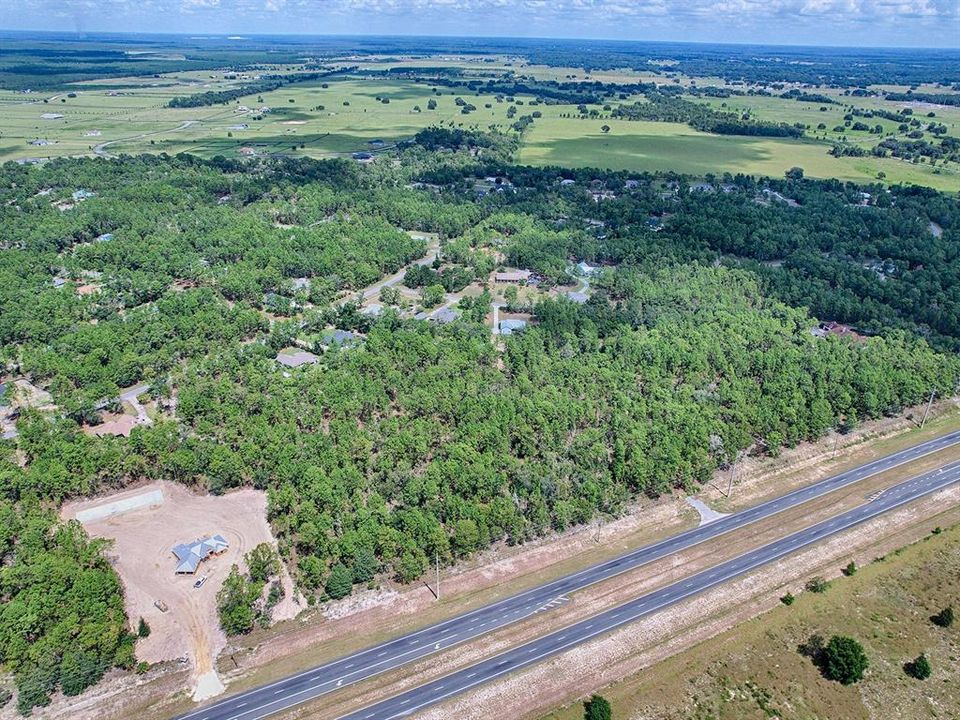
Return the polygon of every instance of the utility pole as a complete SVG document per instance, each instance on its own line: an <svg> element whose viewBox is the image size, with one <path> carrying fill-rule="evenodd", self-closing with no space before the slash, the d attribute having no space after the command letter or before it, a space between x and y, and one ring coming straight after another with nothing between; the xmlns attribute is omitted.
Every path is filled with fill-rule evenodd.
<svg viewBox="0 0 960 720"><path fill-rule="evenodd" d="M734 462L732 466L729 478L727 491L726 496L728 499L731 495L732 489L732 485L734 481L736 470L741 458L741 451L737 451Z"/></svg>
<svg viewBox="0 0 960 720"><path fill-rule="evenodd" d="M926 421L934 399L935 394L935 390L932 391L922 419L920 425L920 429L922 429Z"/></svg>

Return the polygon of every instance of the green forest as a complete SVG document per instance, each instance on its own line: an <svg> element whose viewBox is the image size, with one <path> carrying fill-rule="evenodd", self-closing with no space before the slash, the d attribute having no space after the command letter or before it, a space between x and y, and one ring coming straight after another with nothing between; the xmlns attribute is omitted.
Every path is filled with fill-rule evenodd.
<svg viewBox="0 0 960 720"><path fill-rule="evenodd" d="M21 712L45 703L56 689L78 694L110 668L134 665L134 619L124 617L120 582L102 555L103 544L55 516L63 500L148 479L167 478L214 494L245 485L264 489L282 560L312 603L344 596L376 577L416 580L436 554L449 564L498 542L516 543L624 511L632 499L694 489L745 451L770 454L874 418L896 415L934 393L952 395L960 378L960 202L930 190L791 178L688 177L517 167L509 161L516 142L499 135L430 130L396 151L396 163L147 156L0 166L0 383L22 377L51 394L55 411L23 410L16 421L17 436L0 442L0 661L16 674ZM545 291L530 309L535 320L525 331L493 343L486 318L491 290L460 301L461 319L445 325L417 320L390 301L380 316L360 314L355 293L428 254L420 233L437 233L441 255L433 265L406 272L405 285L451 291L485 280L497 266L529 269L542 290L574 288L570 266L583 260L600 266L586 303ZM151 398L176 398L176 410L125 438L88 435L121 389L142 382ZM249 605L275 573L273 558L263 557L248 579L235 571L219 602L225 628L245 633L263 613ZM305 341L319 356L318 363L282 373L274 359L280 349ZM813 335L818 320L852 324L854 337ZM311 339L336 329L354 332L357 342L322 347ZM478 182L492 176L494 191L478 190Z"/></svg>

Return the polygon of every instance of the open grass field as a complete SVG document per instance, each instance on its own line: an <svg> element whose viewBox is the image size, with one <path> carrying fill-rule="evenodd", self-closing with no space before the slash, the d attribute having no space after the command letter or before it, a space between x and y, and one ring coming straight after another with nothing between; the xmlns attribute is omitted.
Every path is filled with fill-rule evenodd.
<svg viewBox="0 0 960 720"><path fill-rule="evenodd" d="M0 91L0 161L82 155L156 152L235 156L252 152L325 158L388 147L428 126L442 124L485 129L492 125L508 128L507 101L442 87L436 95L429 86L402 79L354 78L296 84L224 105L173 109L166 105L173 96L230 89L251 80L228 80L218 73L195 72L75 84L75 96ZM569 105L537 106L543 114L524 134L519 157L521 163L643 171L673 171L698 175L724 172L779 176L790 167L801 166L809 176L866 182L884 173L888 182L918 183L946 191L960 191L960 168L914 164L891 158L833 158L826 153L840 135L832 130L843 123L843 107L832 104L822 113L818 105L769 97L747 96L708 100L717 109L749 111L757 118L778 122L802 122L813 128L824 122L826 131L814 131L815 139L794 140L777 138L718 136L696 131L684 124L576 119L577 109ZM470 74L495 74L510 68L515 59L495 58L490 62L439 57L433 66L464 67ZM546 79L586 78L583 70L529 66L519 69ZM590 77L615 82L652 81L653 73L605 72ZM937 120L946 124L951 135L960 135L960 108L937 108ZM846 138L869 149L879 139L873 134L849 131ZM459 95L478 109L465 116L454 102ZM857 106L894 106L876 98L856 98ZM870 119L890 130L895 130L893 121ZM272 110L257 120L255 109L266 106ZM291 67L269 67L271 73L291 71ZM438 102L435 110L427 109L430 98ZM612 129L607 135L599 129L605 124ZM411 68L427 62L409 60ZM518 116L530 112L519 105Z"/></svg>
<svg viewBox="0 0 960 720"><path fill-rule="evenodd" d="M258 153L282 153L321 157L370 150L372 140L382 140L386 146L409 137L425 127L446 122L483 127L496 123L506 124L507 103L497 103L493 96L464 96L478 109L469 115L462 114L450 89L434 96L429 87L404 81L368 80L331 81L325 89L320 81L293 85L268 93L246 97L233 104L192 108L170 108L166 105L173 96L232 88L237 82L211 79L201 83L194 77L163 78L117 91L93 84L80 84L75 99L59 95L44 101L42 97L0 91L0 160L91 154L98 150L110 154L152 152L191 152L202 156L235 155L240 147L253 147ZM253 112L242 112L241 107L253 109L265 106L273 110L256 121ZM428 111L427 102L435 98L438 108ZM46 120L42 115L52 113L63 116ZM37 139L51 144L32 145Z"/></svg>
<svg viewBox="0 0 960 720"><path fill-rule="evenodd" d="M835 580L825 594L802 593L791 607L783 606L603 690L617 718L688 718L694 720L740 720L744 718L844 718L848 720L899 718L908 719L960 717L960 691L955 666L960 647L960 630L955 626L945 630L934 625L928 617L960 597L960 527L952 527L860 569L854 577ZM863 682L848 687L824 679L809 658L799 653L797 647L815 633L828 638L833 634L851 635L863 643L871 663ZM913 680L904 673L903 664L926 652L934 671L927 681ZM580 720L583 716L582 704L577 703L547 715L547 720Z"/></svg>
<svg viewBox="0 0 960 720"><path fill-rule="evenodd" d="M877 172L885 172L888 182L916 183L947 191L960 191L960 169L943 169L939 174L927 165L916 165L892 158L834 158L827 153L831 144L809 140L712 135L694 130L685 124L607 120L579 120L556 117L565 106L544 109L544 118L535 122L525 136L519 158L522 163L538 165L561 165L575 167L597 167L625 170L672 171L695 174L731 172L781 177L788 168L800 165L808 176L864 182L876 181ZM606 135L600 130L606 124L612 129Z"/></svg>

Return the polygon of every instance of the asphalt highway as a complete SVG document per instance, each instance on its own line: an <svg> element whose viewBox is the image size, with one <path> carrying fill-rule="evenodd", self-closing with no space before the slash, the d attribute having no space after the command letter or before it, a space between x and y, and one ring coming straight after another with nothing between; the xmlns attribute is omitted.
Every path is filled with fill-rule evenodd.
<svg viewBox="0 0 960 720"><path fill-rule="evenodd" d="M784 511L879 473L960 442L960 432L955 432L906 449L694 529L689 530L469 612L252 690L237 694L180 716L176 720L257 720L343 687L485 634L532 615L545 612L566 602L568 594ZM370 707L369 719L395 717L396 708L380 711ZM427 694L408 699L409 710L441 699L426 700ZM890 490L863 508L873 507L894 491ZM468 680L484 682L479 672ZM453 685L444 685L440 692L452 691ZM524 665L514 665L499 674ZM366 712L355 718L368 718ZM713 585L706 585L695 592L699 592Z"/></svg>
<svg viewBox="0 0 960 720"><path fill-rule="evenodd" d="M390 720L403 717L503 675L531 665L728 581L766 564L776 561L814 543L960 481L960 460L944 467L913 478L889 489L872 501L655 591L461 670L345 716L340 720Z"/></svg>

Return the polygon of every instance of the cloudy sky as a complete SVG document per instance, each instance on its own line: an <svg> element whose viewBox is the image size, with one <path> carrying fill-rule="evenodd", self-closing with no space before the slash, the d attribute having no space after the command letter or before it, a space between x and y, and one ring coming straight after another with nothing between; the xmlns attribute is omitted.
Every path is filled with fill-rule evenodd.
<svg viewBox="0 0 960 720"><path fill-rule="evenodd" d="M205 33L386 34L560 37L755 43L960 48L960 0L0 0L0 29Z"/></svg>

